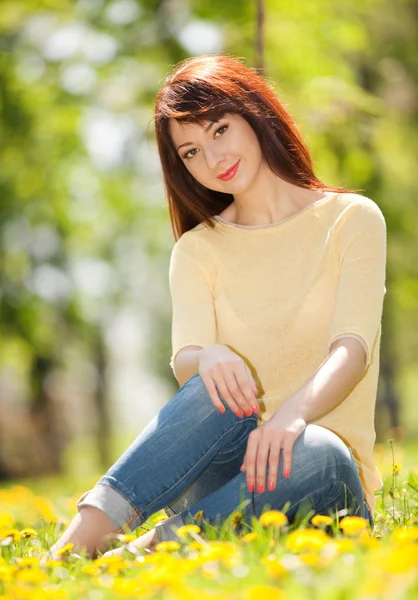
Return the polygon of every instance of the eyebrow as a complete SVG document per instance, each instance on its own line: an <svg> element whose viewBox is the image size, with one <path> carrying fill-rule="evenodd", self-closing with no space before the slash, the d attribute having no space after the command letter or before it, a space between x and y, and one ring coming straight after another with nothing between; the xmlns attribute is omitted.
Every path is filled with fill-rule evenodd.
<svg viewBox="0 0 418 600"><path fill-rule="evenodd" d="M219 122L220 118L217 119L212 121L204 128L205 133L206 132L208 132L215 123ZM177 151L184 146L191 145L192 145L192 142L185 142L177 147Z"/></svg>

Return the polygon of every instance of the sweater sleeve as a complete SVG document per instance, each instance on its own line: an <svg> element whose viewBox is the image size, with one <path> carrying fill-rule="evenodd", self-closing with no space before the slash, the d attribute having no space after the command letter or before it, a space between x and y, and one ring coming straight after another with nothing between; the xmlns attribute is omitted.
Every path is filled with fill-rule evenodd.
<svg viewBox="0 0 418 600"><path fill-rule="evenodd" d="M214 291L213 274L213 265L211 257L197 242L195 232L186 232L176 243L171 254L169 273L169 283L172 306L172 352L170 360L170 365L174 373L174 359L179 350L189 345L207 346L216 343L216 323L213 299Z"/></svg>
<svg viewBox="0 0 418 600"><path fill-rule="evenodd" d="M366 197L360 196L360 201L350 205L342 215L335 241L339 260L339 281L328 338L328 354L333 341L346 335L356 337L363 345L366 351L366 370L371 363L373 348L380 331L384 297L386 290L385 286L386 270L386 223L383 215L376 203Z"/></svg>

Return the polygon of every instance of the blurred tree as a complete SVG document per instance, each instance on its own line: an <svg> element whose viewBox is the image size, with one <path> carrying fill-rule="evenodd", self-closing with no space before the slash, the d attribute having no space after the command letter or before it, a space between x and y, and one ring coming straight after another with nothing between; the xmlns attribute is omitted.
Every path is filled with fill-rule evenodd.
<svg viewBox="0 0 418 600"><path fill-rule="evenodd" d="M0 328L0 477L58 470L62 453L73 434L94 430L103 468L109 464L110 415L107 367L115 345L112 331L120 314L147 315L137 323L145 350L145 367L177 388L167 362L170 351L170 311L167 270L172 239L151 123L155 94L174 64L186 56L218 51L251 58L248 63L263 68L301 127L314 156L319 176L327 182L361 188L382 207L389 228L388 277L382 340L382 377L378 407L390 407L377 413L378 438L400 422L397 398L409 381L418 387L418 376L413 376L417 353L417 239L415 233L418 222L415 180L412 176L416 146L417 83L416 78L416 3L404 0L394 5L387 0L344 0L336 5L327 0L294 4L280 0L241 2L173 0L63 0L3 0L0 9Z"/></svg>

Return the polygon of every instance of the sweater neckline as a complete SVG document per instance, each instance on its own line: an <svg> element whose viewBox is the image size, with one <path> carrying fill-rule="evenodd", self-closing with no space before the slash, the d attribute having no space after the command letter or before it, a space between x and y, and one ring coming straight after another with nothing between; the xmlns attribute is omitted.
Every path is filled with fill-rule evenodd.
<svg viewBox="0 0 418 600"><path fill-rule="evenodd" d="M340 191L335 193L332 193L325 197L314 202L309 204L302 209L296 213L281 221L262 226L252 225L244 225L231 222L226 220L218 215L214 215L213 218L221 224L234 228L238 229L249 230L261 230L273 228L278 227L289 221L296 219L300 215L304 213L310 209L321 204L323 204L340 195Z"/></svg>

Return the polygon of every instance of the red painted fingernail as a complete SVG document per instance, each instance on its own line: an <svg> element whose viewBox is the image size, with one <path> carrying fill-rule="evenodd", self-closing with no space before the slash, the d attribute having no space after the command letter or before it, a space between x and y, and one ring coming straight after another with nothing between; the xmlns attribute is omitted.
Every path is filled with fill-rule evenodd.
<svg viewBox="0 0 418 600"><path fill-rule="evenodd" d="M287 469L285 469L283 473L284 477L287 478L289 477L289 470Z"/></svg>
<svg viewBox="0 0 418 600"><path fill-rule="evenodd" d="M275 486L273 481L269 481L268 484L268 490L271 491L273 490Z"/></svg>
<svg viewBox="0 0 418 600"><path fill-rule="evenodd" d="M246 416L250 416L252 415L252 411L248 409L248 410L245 411Z"/></svg>
<svg viewBox="0 0 418 600"><path fill-rule="evenodd" d="M235 413L239 418L242 418L244 416L244 412L241 410L240 410Z"/></svg>
<svg viewBox="0 0 418 600"><path fill-rule="evenodd" d="M259 412L259 407L257 405L253 405L252 408L253 408L253 412L256 414L260 413Z"/></svg>
<svg viewBox="0 0 418 600"><path fill-rule="evenodd" d="M254 485L253 483L249 483L248 485L248 489L250 493L254 492Z"/></svg>
<svg viewBox="0 0 418 600"><path fill-rule="evenodd" d="M224 406L220 406L219 409L219 410L221 413L225 413L225 409L226 410Z"/></svg>
<svg viewBox="0 0 418 600"><path fill-rule="evenodd" d="M263 493L264 491L264 485L259 484L257 489L258 493Z"/></svg>

